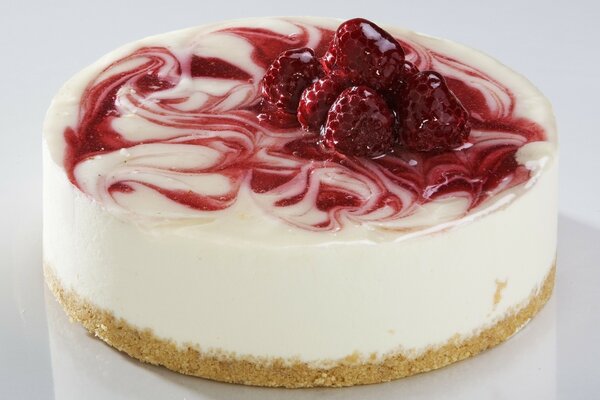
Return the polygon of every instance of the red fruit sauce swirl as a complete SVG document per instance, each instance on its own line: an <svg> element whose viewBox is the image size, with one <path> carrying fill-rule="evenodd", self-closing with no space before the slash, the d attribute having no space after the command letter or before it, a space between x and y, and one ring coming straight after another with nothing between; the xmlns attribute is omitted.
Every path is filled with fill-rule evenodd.
<svg viewBox="0 0 600 400"><path fill-rule="evenodd" d="M531 121L514 116L516 98L511 91L475 68L406 40L400 39L408 59L421 70L442 68L450 87L470 112L473 130L468 144L458 150L439 153L416 153L397 148L392 153L377 159L351 157L326 151L318 145L316 136L303 132L299 127L279 128L262 119L257 105L260 99L256 76L222 59L201 57L193 54L175 54L165 47L143 47L110 65L85 89L79 109L79 122L64 132L67 145L65 164L71 182L82 189L75 170L80 164L99 155L150 144L203 146L219 153L218 160L203 168L181 169L169 172L185 175L219 175L229 180L228 192L217 195L161 186L160 181L136 180L130 176L110 183L106 190L109 196L130 194L140 185L200 215L230 208L243 188L255 203L269 214L297 227L317 231L335 231L343 228L345 222L383 224L412 215L422 204L449 197L460 197L468 201L465 213L491 196L529 180L530 172L516 161L515 154L525 143L546 140L543 128ZM229 108L227 102L230 91L224 96L210 96L198 109L182 110L178 105L189 99L157 96L176 87L182 80L200 77L217 78L254 86L255 90ZM228 28L222 32L245 40L253 46L252 58L255 64L265 69L280 52L288 49L309 46L310 32L298 24L303 33L295 36L285 36L266 29L246 28ZM125 138L114 129L113 122L121 116L118 105L128 103L138 116L173 133L168 138L133 140ZM316 56L323 56L334 32L320 28L319 44L315 48ZM119 92L125 85L135 90Z"/></svg>

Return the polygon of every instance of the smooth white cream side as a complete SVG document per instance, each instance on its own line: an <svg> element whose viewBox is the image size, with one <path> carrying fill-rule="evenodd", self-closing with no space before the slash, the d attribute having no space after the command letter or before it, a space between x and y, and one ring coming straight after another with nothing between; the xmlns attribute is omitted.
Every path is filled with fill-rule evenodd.
<svg viewBox="0 0 600 400"><path fill-rule="evenodd" d="M336 359L357 352L367 355L402 350L409 354L446 342L455 335L471 335L527 300L547 275L554 260L556 245L556 162L552 163L534 186L507 207L459 227L430 235L398 242L370 243L331 243L325 246L303 246L301 234L295 246L285 247L232 241L228 243L172 234L146 231L112 216L70 184L64 173L48 156L46 150L44 165L44 260L56 273L63 285L88 300L139 327L152 329L156 335L182 344L193 343L207 351L217 349L244 355L272 357L296 357L305 361ZM496 281L508 282L499 303L494 305Z"/></svg>

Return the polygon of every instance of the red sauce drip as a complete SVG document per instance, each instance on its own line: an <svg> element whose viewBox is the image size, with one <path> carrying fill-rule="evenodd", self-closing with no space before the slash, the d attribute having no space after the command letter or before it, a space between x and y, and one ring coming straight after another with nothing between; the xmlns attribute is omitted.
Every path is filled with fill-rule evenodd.
<svg viewBox="0 0 600 400"><path fill-rule="evenodd" d="M361 200L352 194L341 192L337 188L327 185L321 185L316 202L316 207L322 211L329 211L335 208L350 208L359 207L361 203Z"/></svg>
<svg viewBox="0 0 600 400"><path fill-rule="evenodd" d="M219 58L214 58L200 57L193 55L191 62L191 73L192 77L205 77L227 79L247 81L251 80L251 75L245 71Z"/></svg>
<svg viewBox="0 0 600 400"><path fill-rule="evenodd" d="M148 187L155 190L159 193L175 202L186 205L194 209L201 211L213 211L222 210L228 207L233 203L234 197L230 195L228 196L215 197L211 196L202 196L190 191L174 190L168 190L155 185L145 184Z"/></svg>
<svg viewBox="0 0 600 400"><path fill-rule="evenodd" d="M257 193L265 193L270 191L284 184L289 182L294 176L290 174L285 175L285 174L276 173L272 171L265 171L258 169L254 169L251 177L250 186L253 191Z"/></svg>

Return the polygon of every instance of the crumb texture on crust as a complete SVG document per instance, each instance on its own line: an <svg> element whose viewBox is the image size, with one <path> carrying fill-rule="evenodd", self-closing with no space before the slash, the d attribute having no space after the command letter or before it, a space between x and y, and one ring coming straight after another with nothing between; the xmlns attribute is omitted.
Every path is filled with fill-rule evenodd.
<svg viewBox="0 0 600 400"><path fill-rule="evenodd" d="M306 387L339 387L384 382L436 369L467 358L492 347L510 338L540 310L552 294L555 277L555 265L551 269L541 287L535 290L524 305L493 325L468 338L452 340L440 347L430 349L413 359L400 354L392 354L380 360L369 362L356 353L332 363L330 368L318 368L296 360L268 359L204 353L191 346L183 347L154 335L150 329L140 329L131 325L125 320L115 318L112 313L97 307L71 290L62 287L50 266L44 264L44 272L47 284L70 318L80 323L92 334L119 350L141 361L156 365L160 365L177 372L219 381L257 386L297 388Z"/></svg>

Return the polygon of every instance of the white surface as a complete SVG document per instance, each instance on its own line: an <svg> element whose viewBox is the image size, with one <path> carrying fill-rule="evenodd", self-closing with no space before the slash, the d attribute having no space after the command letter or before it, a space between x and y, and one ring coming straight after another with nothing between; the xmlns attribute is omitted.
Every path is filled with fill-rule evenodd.
<svg viewBox="0 0 600 400"><path fill-rule="evenodd" d="M200 2L164 3L107 1L91 6L79 1L0 4L0 34L2 94L0 98L2 142L0 164L2 191L0 206L7 212L2 221L0 278L0 399L95 399L130 398L221 399L350 398L451 398L472 399L537 398L594 399L600 390L598 363L600 348L596 338L600 333L600 266L600 207L597 171L600 167L600 140L596 121L600 84L595 67L600 61L596 50L600 30L596 21L599 11L594 1L566 2L553 6L541 1L528 2L506 1L495 4L493 10L484 4L465 2L412 2L404 4L371 1L367 12L364 3L350 4L334 0L295 3L223 2L207 7ZM559 268L557 293L536 320L508 343L473 359L442 370L388 384L339 390L282 391L250 388L214 383L182 376L134 362L83 333L83 328L70 324L50 296L45 295L41 278L41 177L40 134L42 117L52 95L70 75L117 45L151 34L223 19L274 14L316 14L342 17L363 16L384 23L400 25L456 40L488 52L531 79L554 103L561 136L561 169L559 239Z"/></svg>

